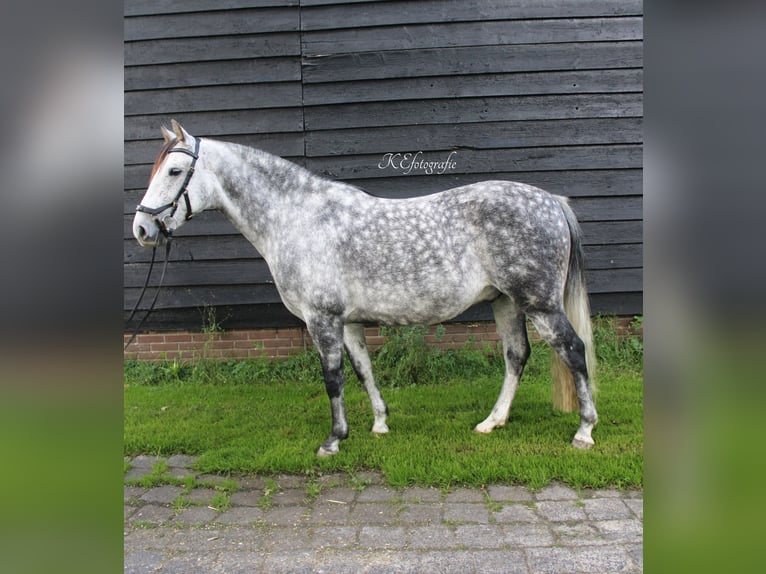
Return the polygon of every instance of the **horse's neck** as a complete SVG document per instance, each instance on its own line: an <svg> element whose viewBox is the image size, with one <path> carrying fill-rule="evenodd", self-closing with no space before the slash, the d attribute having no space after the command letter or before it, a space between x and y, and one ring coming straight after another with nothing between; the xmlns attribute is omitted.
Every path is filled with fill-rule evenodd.
<svg viewBox="0 0 766 574"><path fill-rule="evenodd" d="M222 200L222 210L238 230L265 256L269 250L269 242L278 227L285 224L284 217L299 208L306 185L311 181L321 181L318 177L297 165L269 153L235 144L216 142L221 146L218 150L220 160L219 176L225 196Z"/></svg>

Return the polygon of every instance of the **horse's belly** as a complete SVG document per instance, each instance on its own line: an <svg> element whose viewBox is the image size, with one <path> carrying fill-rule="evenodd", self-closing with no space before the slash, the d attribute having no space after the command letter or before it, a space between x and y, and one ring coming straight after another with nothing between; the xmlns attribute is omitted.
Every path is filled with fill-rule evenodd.
<svg viewBox="0 0 766 574"><path fill-rule="evenodd" d="M348 322L364 322L395 325L430 324L442 322L454 318L477 302L494 299L497 295L497 290L490 286L455 286L451 289L445 289L445 284L431 286L430 290L426 288L408 289L407 285L391 286L386 290L372 288L357 292L350 302L347 318Z"/></svg>

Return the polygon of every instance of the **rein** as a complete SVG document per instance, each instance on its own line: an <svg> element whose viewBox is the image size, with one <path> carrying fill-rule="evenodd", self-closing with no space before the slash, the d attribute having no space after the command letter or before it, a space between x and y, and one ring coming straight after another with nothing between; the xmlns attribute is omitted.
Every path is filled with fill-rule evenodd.
<svg viewBox="0 0 766 574"><path fill-rule="evenodd" d="M156 288L155 294L149 307L144 315L135 328L130 338L124 347L125 351L135 339L145 321L153 310L155 306L160 291L163 284L169 258L171 246L170 236L168 238L165 245L165 258L159 282ZM152 250L152 256L149 270L140 295L133 308L130 315L126 321L126 325L132 320L146 292L147 288L152 272L155 260L156 252L156 246Z"/></svg>

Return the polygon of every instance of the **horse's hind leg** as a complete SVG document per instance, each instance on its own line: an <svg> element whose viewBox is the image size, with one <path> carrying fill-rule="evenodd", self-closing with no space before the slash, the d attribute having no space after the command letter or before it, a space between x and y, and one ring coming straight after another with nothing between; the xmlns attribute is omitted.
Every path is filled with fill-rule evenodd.
<svg viewBox="0 0 766 574"><path fill-rule="evenodd" d="M528 343L524 312L507 296L503 295L492 304L497 330L502 342L506 367L503 385L495 405L487 419L475 427L475 431L481 433L489 433L495 428L504 426L507 421L511 405L517 389L525 365L530 353L530 348Z"/></svg>
<svg viewBox="0 0 766 574"><path fill-rule="evenodd" d="M374 380L371 363L366 344L363 324L347 324L344 328L344 344L356 374L364 386L371 402L374 418L373 433L380 434L387 433L389 429L386 423L388 409Z"/></svg>
<svg viewBox="0 0 766 574"><path fill-rule="evenodd" d="M316 456L325 457L337 454L339 450L339 441L348 437L348 427L345 410L344 395L343 352L343 323L339 317L322 315L307 320L307 326L320 356L325 384L331 407L332 419L332 432L319 449Z"/></svg>
<svg viewBox="0 0 766 574"><path fill-rule="evenodd" d="M580 409L580 426L571 444L578 448L589 448L595 445L591 435L592 430L597 422L597 416L587 369L585 349L584 343L577 334L567 318L563 310L546 312L528 312L530 318L541 336L559 355L573 376Z"/></svg>

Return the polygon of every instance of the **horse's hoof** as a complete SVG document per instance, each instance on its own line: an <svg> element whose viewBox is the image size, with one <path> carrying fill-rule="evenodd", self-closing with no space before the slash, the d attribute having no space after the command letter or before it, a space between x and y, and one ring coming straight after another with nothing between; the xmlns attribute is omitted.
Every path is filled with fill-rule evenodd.
<svg viewBox="0 0 766 574"><path fill-rule="evenodd" d="M474 432L482 434L489 434L496 428L501 428L505 426L505 422L494 422L486 420L474 427Z"/></svg>
<svg viewBox="0 0 766 574"><path fill-rule="evenodd" d="M339 450L337 447L334 449L327 449L321 445L317 452L317 457L322 458L328 458L337 454L338 454Z"/></svg>
<svg viewBox="0 0 766 574"><path fill-rule="evenodd" d="M577 449L586 450L591 449L595 443L593 439L589 437L585 437L575 436L572 442L572 446Z"/></svg>
<svg viewBox="0 0 766 574"><path fill-rule="evenodd" d="M380 435L385 434L389 432L389 428L388 427L385 423L381 424L376 423L373 427L372 429L372 433L378 435Z"/></svg>

